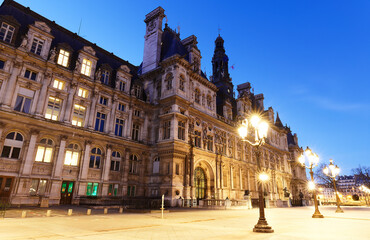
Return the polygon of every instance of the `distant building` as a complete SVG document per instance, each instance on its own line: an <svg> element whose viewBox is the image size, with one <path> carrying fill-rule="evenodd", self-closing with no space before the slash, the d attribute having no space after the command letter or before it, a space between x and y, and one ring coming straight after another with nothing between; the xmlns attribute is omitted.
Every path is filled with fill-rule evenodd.
<svg viewBox="0 0 370 240"><path fill-rule="evenodd" d="M270 126L267 142L263 147L262 164L271 174L271 179L265 190L271 206L278 200L286 200L290 197L298 198L300 191L304 192L306 181L305 169L296 162L302 151L298 144L298 138L288 127L284 126L272 107L264 109L264 94L253 94L250 83L237 85L238 97L235 98L222 36L216 38L213 60L213 74L209 79L201 70L201 54L194 35L181 39L180 34L171 29L166 23L163 29L164 10L160 7L147 14L145 19L146 27L143 62L140 66L135 66L23 6L11 0L5 0L0 9L0 197L14 204L38 205L42 201L51 204L109 204L125 202L135 205L157 199L163 194L170 205L175 206L180 198L185 199L187 205L217 199L243 200L245 195L250 195L253 201L257 201L256 160L253 147L239 138L237 128L240 121L253 111L260 111L268 119Z"/></svg>
<svg viewBox="0 0 370 240"><path fill-rule="evenodd" d="M363 195L363 192L359 190L359 187L363 184L357 179L356 175L352 175L346 176L348 175L342 175L344 176L339 176L337 180L338 191L341 192L344 197L348 197L348 196L352 197L353 195L357 195L360 197L364 196Z"/></svg>

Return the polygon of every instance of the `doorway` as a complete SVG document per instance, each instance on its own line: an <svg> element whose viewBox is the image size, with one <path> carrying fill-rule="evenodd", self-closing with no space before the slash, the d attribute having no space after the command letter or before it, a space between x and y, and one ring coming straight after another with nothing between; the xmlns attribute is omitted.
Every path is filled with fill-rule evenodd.
<svg viewBox="0 0 370 240"><path fill-rule="evenodd" d="M61 195L60 204L71 204L72 202L73 193L74 183L73 181L63 181L62 184L61 191Z"/></svg>
<svg viewBox="0 0 370 240"><path fill-rule="evenodd" d="M194 179L195 185L195 196L197 200L202 199L204 199L206 196L206 189L207 185L205 173L203 169L199 167L195 169Z"/></svg>
<svg viewBox="0 0 370 240"><path fill-rule="evenodd" d="M12 187L14 181L13 180L14 178L12 177L0 176L0 202L2 202L7 203L9 200Z"/></svg>

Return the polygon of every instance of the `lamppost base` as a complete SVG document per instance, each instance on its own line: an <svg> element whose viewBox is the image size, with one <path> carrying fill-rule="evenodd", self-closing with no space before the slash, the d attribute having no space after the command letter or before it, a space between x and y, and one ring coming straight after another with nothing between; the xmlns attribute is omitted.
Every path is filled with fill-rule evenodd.
<svg viewBox="0 0 370 240"><path fill-rule="evenodd" d="M320 213L314 213L312 216L312 218L324 218L324 216Z"/></svg>
<svg viewBox="0 0 370 240"><path fill-rule="evenodd" d="M253 229L253 232L268 233L273 233L274 231L271 226L269 226L266 220L259 220L258 222Z"/></svg>
<svg viewBox="0 0 370 240"><path fill-rule="evenodd" d="M344 211L339 207L338 207L335 212L338 213L344 213Z"/></svg>

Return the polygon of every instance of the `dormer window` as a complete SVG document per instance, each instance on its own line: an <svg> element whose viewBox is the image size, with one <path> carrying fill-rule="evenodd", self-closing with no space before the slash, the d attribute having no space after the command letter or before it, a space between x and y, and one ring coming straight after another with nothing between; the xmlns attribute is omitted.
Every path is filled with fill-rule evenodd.
<svg viewBox="0 0 370 240"><path fill-rule="evenodd" d="M92 63L91 61L84 58L82 62L81 73L81 74L85 75L89 77L91 73L91 69Z"/></svg>
<svg viewBox="0 0 370 240"><path fill-rule="evenodd" d="M107 70L103 70L102 72L101 79L100 79L102 84L108 85L109 83L110 72Z"/></svg>
<svg viewBox="0 0 370 240"><path fill-rule="evenodd" d="M34 37L32 44L31 49L30 51L35 54L40 55L41 55L42 48L44 43L44 40Z"/></svg>
<svg viewBox="0 0 370 240"><path fill-rule="evenodd" d="M120 80L119 82L119 86L118 86L120 91L125 91L125 87L126 83L124 81Z"/></svg>
<svg viewBox="0 0 370 240"><path fill-rule="evenodd" d="M58 64L63 66L66 67L68 66L68 62L70 54L69 52L62 49L60 49L58 57L58 61L57 62Z"/></svg>
<svg viewBox="0 0 370 240"><path fill-rule="evenodd" d="M3 22L1 26L0 33L0 38L2 41L10 43L12 39L13 33L14 35L15 28L12 26L4 22Z"/></svg>

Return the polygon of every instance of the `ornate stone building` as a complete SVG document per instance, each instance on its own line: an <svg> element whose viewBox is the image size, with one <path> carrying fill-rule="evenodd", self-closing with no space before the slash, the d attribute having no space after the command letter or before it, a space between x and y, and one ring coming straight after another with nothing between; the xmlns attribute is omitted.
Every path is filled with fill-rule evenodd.
<svg viewBox="0 0 370 240"><path fill-rule="evenodd" d="M155 199L164 194L167 202L175 206L180 198L186 199L188 204L195 204L194 199L221 199L242 200L247 194L257 201L256 162L253 147L239 138L237 131L238 123L251 111L261 111L270 124L267 142L263 148L263 165L271 174L271 179L266 188L266 197L270 199L270 205L288 199L289 193L296 197L306 181L305 170L294 163L301 152L296 135L282 123L271 107L265 110L263 102L263 94L252 94L250 82L237 86L238 98L234 96L223 39L219 35L215 42L215 50L213 60L213 76L208 79L201 70L201 53L197 46L197 38L193 35L183 39L166 24L162 27L164 11L160 6L145 17L146 29L143 61L140 66L135 66L13 1L5 0L0 10L0 196L14 204L25 204L36 205L46 200L51 204L110 203L124 201L132 203L136 201Z"/></svg>

